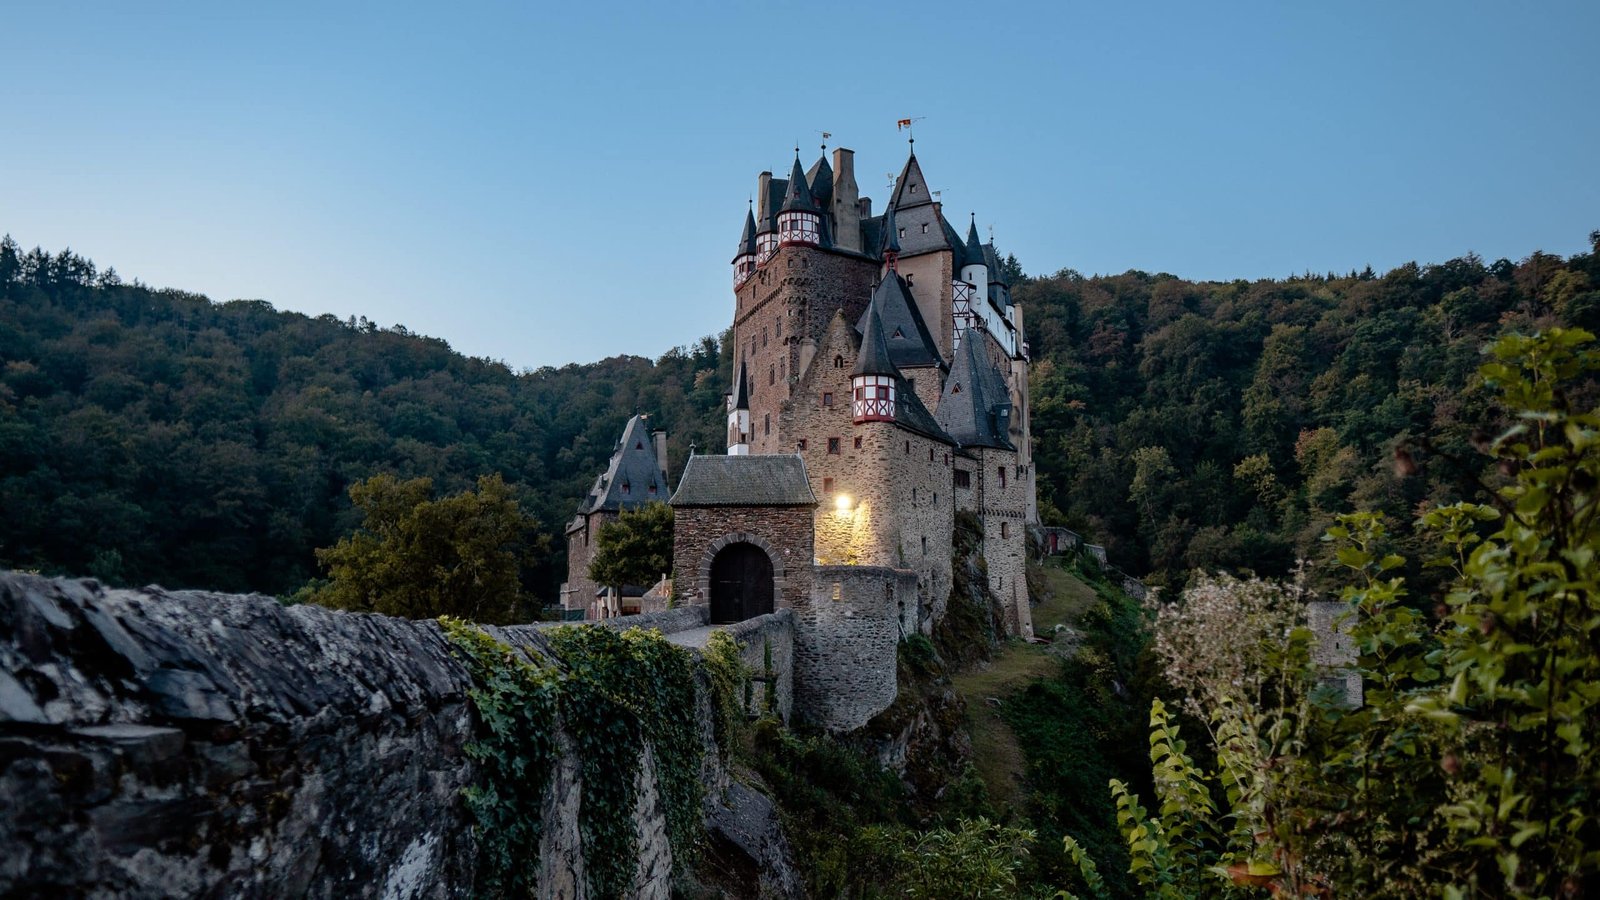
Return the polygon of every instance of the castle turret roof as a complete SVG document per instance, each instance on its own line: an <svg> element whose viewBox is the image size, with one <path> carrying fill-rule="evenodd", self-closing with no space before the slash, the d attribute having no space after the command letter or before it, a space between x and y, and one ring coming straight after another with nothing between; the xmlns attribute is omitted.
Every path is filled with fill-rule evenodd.
<svg viewBox="0 0 1600 900"><path fill-rule="evenodd" d="M580 506L580 513L586 514L598 511L615 511L625 508L632 508L653 500L665 500L668 495L665 473L661 472L650 433L648 416L640 414L630 418L609 462L606 472L599 477Z"/></svg>
<svg viewBox="0 0 1600 900"><path fill-rule="evenodd" d="M975 214L973 214L966 239L964 250L965 265L972 265L984 263L986 259L975 224Z"/></svg>
<svg viewBox="0 0 1600 900"><path fill-rule="evenodd" d="M756 254L757 250L756 237L756 225L753 210L747 209L747 216L740 240L736 257Z"/></svg>
<svg viewBox="0 0 1600 900"><path fill-rule="evenodd" d="M786 212L794 211L814 213L818 211L797 154L793 165L781 211Z"/></svg>
<svg viewBox="0 0 1600 900"><path fill-rule="evenodd" d="M749 401L748 378L745 362L742 357L736 369L733 391L733 403L732 410L749 409Z"/></svg>
<svg viewBox="0 0 1600 900"><path fill-rule="evenodd" d="M875 290L868 308L857 324L857 329L865 335L869 316L876 314L879 320L891 361L899 369L929 366L945 367L944 361L906 282L898 273L890 272Z"/></svg>
<svg viewBox="0 0 1600 900"><path fill-rule="evenodd" d="M1015 450L1009 438L1010 392L987 347L985 334L973 329L965 329L935 417L941 428L964 447L984 447Z"/></svg>
<svg viewBox="0 0 1600 900"><path fill-rule="evenodd" d="M830 209L832 202L834 172L825 155L817 160L807 174L814 202L819 210L826 212Z"/></svg>
<svg viewBox="0 0 1600 900"><path fill-rule="evenodd" d="M900 250L894 207L891 203L886 209L882 219L882 250L883 254L893 253L898 254Z"/></svg>
<svg viewBox="0 0 1600 900"><path fill-rule="evenodd" d="M899 377L900 373L893 362L885 338L884 328L879 316L876 295L863 315L862 344L851 376L877 375Z"/></svg>

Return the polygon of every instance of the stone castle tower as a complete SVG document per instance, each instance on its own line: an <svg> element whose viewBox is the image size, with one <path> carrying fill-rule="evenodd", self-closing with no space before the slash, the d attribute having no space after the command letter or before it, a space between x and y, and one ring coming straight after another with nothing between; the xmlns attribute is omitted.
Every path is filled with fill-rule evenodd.
<svg viewBox="0 0 1600 900"><path fill-rule="evenodd" d="M950 561L955 512L970 511L981 517L991 590L1005 602L1010 633L1032 633L1024 569L1026 525L1037 521L1027 399L1028 363L1021 308L1011 301L1007 278L992 244L981 243L973 221L964 240L948 220L914 153L909 155L882 214L873 215L871 200L858 195L852 150L838 149L803 170L798 153L787 179L763 172L733 260L735 380L728 395L728 454L800 456L816 498L814 554L818 565L869 565L917 572L919 625L925 628L942 615L951 584Z"/></svg>
<svg viewBox="0 0 1600 900"><path fill-rule="evenodd" d="M992 244L983 244L971 221L964 239L948 221L912 153L880 215L857 190L852 152L841 148L804 171L797 155L787 179L763 172L734 257L734 379L726 396L727 454L691 455L669 500L675 512L671 610L649 621L658 628L728 625L760 631L756 660L789 674L795 715L836 733L856 730L895 701L897 644L911 634L928 633L945 614L952 590L952 552L958 513L978 517L990 593L999 599L1007 634L1029 637L1033 628L1025 576L1026 526L1037 521L1027 399L1028 360L1022 318ZM655 478L666 479L664 453L649 454L644 421L631 420L612 460L568 528L570 579L562 594L568 617L603 618L586 574L595 527L629 504L661 498Z"/></svg>

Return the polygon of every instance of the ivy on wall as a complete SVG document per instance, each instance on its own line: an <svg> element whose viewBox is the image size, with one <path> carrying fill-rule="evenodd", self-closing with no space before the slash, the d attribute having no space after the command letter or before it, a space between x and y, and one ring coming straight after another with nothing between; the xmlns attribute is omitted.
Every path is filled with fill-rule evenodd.
<svg viewBox="0 0 1600 900"><path fill-rule="evenodd" d="M697 856L703 837L701 812L703 744L698 730L697 679L706 676L714 710L724 710L734 693L724 687L725 656L713 651L711 662L700 662L690 650L669 643L655 630L570 626L548 632L552 648L564 666L540 665L476 627L458 620L440 619L452 648L467 666L475 686L469 693L483 729L466 752L480 767L479 783L467 790L467 802L474 815L480 854L479 894L490 897L529 896L535 885L543 803L555 761L554 737L559 721L574 741L583 780L579 824L590 894L597 897L621 897L631 892L640 841L633 820L643 751L651 747L676 871L682 871ZM725 746L727 730L717 727L719 748Z"/></svg>

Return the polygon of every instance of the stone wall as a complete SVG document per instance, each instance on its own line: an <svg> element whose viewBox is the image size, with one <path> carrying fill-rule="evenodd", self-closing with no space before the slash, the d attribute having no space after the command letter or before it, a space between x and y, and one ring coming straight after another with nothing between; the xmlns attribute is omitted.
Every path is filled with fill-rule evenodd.
<svg viewBox="0 0 1600 900"><path fill-rule="evenodd" d="M592 514L576 516L565 535L567 542L568 576L561 588L561 603L564 609L583 609L588 620L597 619L596 598L598 587L589 576L588 570L597 549L596 538L601 525L618 518L616 512L598 511Z"/></svg>
<svg viewBox="0 0 1600 900"><path fill-rule="evenodd" d="M771 701L773 709L784 723L791 721L794 705L794 668L795 616L793 610L784 609L771 614L724 626L725 630L740 643L741 658L753 676L751 694L747 700L747 710L754 714L764 714L767 710L769 682L771 686Z"/></svg>
<svg viewBox="0 0 1600 900"><path fill-rule="evenodd" d="M1360 708L1365 701L1361 675L1351 669L1357 659L1357 650L1348 633L1354 622L1350 606L1342 601L1312 601L1307 604L1307 627L1312 632L1311 661L1321 670L1323 683L1338 689L1347 708Z"/></svg>
<svg viewBox="0 0 1600 900"><path fill-rule="evenodd" d="M474 765L464 752L476 725L466 692L472 684L435 623L280 605L271 598L160 590L108 591L95 584L0 572L0 896L99 897L325 897L440 898L470 895L477 854L461 790L474 782ZM562 749L546 799L538 897L583 897L586 893L576 815L582 789L570 740L560 731L553 738ZM635 821L642 843L635 883L637 896L669 896L671 853L647 747ZM707 824L772 821L763 797L712 790L706 804ZM550 659L546 640L536 627L491 629L510 645ZM770 859L784 856L782 836L769 831L746 838ZM727 784L714 745L707 745L707 785ZM698 713L709 742L709 708L703 696ZM793 883L782 872L761 875L763 883Z"/></svg>
<svg viewBox="0 0 1600 900"><path fill-rule="evenodd" d="M701 507L675 506L674 541L674 596L683 607L709 603L710 565L717 551L728 544L743 541L761 546L772 560L775 580L774 609L797 607L809 593L813 549L812 510L809 506L779 507Z"/></svg>
<svg viewBox="0 0 1600 900"><path fill-rule="evenodd" d="M745 359L750 377L752 453L791 453L794 447L780 436L781 405L790 397L792 386L801 374L803 346L819 344L833 316L839 311L853 324L867 305L880 264L861 257L804 246L783 246L737 290L733 337L735 360Z"/></svg>
<svg viewBox="0 0 1600 900"><path fill-rule="evenodd" d="M797 717L833 732L848 732L860 727L892 704L897 694L896 647L901 636L900 611L917 603L916 572L871 566L817 566L812 595L796 615L794 650L795 706Z"/></svg>

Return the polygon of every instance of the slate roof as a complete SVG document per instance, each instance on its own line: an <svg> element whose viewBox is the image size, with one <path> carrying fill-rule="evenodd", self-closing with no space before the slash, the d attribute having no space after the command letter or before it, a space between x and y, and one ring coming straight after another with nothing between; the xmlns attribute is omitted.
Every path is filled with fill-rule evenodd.
<svg viewBox="0 0 1600 900"><path fill-rule="evenodd" d="M963 256L965 265L977 264L981 262L986 262L987 258L984 253L975 224L975 213L969 225L969 230L966 238Z"/></svg>
<svg viewBox="0 0 1600 900"><path fill-rule="evenodd" d="M634 508L648 502L665 500L669 493L666 476L658 467L647 415L640 414L630 419L604 473L599 477L580 505L580 514Z"/></svg>
<svg viewBox="0 0 1600 900"><path fill-rule="evenodd" d="M898 238L900 256L907 257L951 248L952 244L947 240L943 217L931 203L906 209L895 208L896 235L903 230L904 235Z"/></svg>
<svg viewBox="0 0 1600 900"><path fill-rule="evenodd" d="M741 236L738 250L734 259L746 255L755 255L757 251L756 238L756 226L753 211L747 209L747 216Z"/></svg>
<svg viewBox="0 0 1600 900"><path fill-rule="evenodd" d="M825 154L812 165L806 174L812 193L814 201L819 209L826 212L831 212L834 174Z"/></svg>
<svg viewBox="0 0 1600 900"><path fill-rule="evenodd" d="M891 200L892 205L904 211L925 205L931 205L932 199L925 178L913 151L909 156L901 174L897 180L894 194Z"/></svg>
<svg viewBox="0 0 1600 900"><path fill-rule="evenodd" d="M896 375L896 405L895 424L899 426L946 444L956 445L958 441L948 434L920 400L911 384L905 378Z"/></svg>
<svg viewBox="0 0 1600 900"><path fill-rule="evenodd" d="M903 279L896 273L889 273L874 292L868 307L857 324L857 330L865 335L868 316L875 310L881 322L885 344L893 364L899 368L930 366L945 368L945 363L913 297Z"/></svg>
<svg viewBox="0 0 1600 900"><path fill-rule="evenodd" d="M747 371L744 359L742 357L737 367L733 392L734 400L732 410L749 409L749 396Z"/></svg>
<svg viewBox="0 0 1600 900"><path fill-rule="evenodd" d="M781 211L818 212L797 153L787 185Z"/></svg>
<svg viewBox="0 0 1600 900"><path fill-rule="evenodd" d="M817 501L810 487L804 462L799 455L696 455L689 458L678 487L670 502L673 507L763 506L815 506Z"/></svg>
<svg viewBox="0 0 1600 900"><path fill-rule="evenodd" d="M861 331L862 341L858 354L856 363L852 370L852 376L877 375L899 377L900 373L894 364L887 345L884 328L879 315L875 299L869 303L863 315L864 325Z"/></svg>
<svg viewBox="0 0 1600 900"><path fill-rule="evenodd" d="M1011 404L1010 393L987 348L984 335L968 329L963 335L938 408L937 423L963 447L986 447L1015 450L1008 433Z"/></svg>
<svg viewBox="0 0 1600 900"><path fill-rule="evenodd" d="M758 233L762 233L776 231L776 216L785 199L789 182L785 179L771 178L768 183L766 196L758 198L757 219Z"/></svg>

